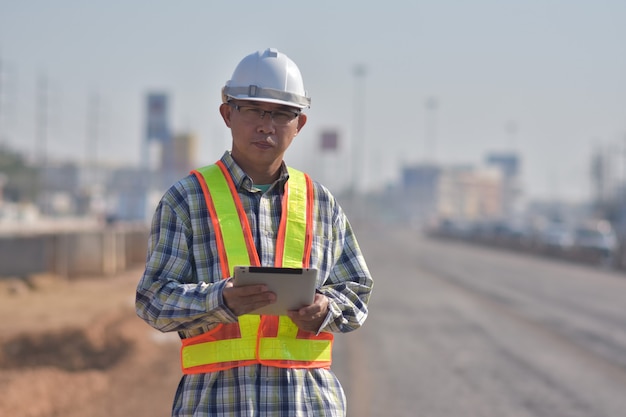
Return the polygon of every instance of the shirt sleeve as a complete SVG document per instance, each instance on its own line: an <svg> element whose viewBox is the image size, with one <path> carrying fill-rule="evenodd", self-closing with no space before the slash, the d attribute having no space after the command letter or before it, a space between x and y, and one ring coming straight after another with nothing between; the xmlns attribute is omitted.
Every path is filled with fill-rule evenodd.
<svg viewBox="0 0 626 417"><path fill-rule="evenodd" d="M343 211L339 208L339 212L333 225L334 245L333 249L336 261L330 270L329 277L320 290L325 295L329 298L329 312L321 330L345 333L355 330L362 326L368 316L368 304L373 286L373 281L351 226Z"/></svg>
<svg viewBox="0 0 626 417"><path fill-rule="evenodd" d="M172 188L161 200L153 217L148 244L148 251L145 271L137 286L135 306L137 315L154 328L164 332L171 331L184 331L199 328L213 327L219 323L237 322L237 317L228 309L223 300L222 292L227 280L218 280L214 283L199 281L195 275L193 264L193 253L191 249L193 239L188 206L180 192Z"/></svg>

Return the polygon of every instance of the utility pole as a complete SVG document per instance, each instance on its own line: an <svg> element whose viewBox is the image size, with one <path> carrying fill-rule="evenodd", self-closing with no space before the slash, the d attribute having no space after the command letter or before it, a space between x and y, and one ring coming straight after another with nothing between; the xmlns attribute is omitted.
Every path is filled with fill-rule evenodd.
<svg viewBox="0 0 626 417"><path fill-rule="evenodd" d="M437 124L437 120L436 117L439 104L437 98L430 96L425 103L426 112L425 135L425 159L433 158L432 159L434 163L436 159Z"/></svg>
<svg viewBox="0 0 626 417"><path fill-rule="evenodd" d="M35 156L36 154L36 159L42 169L45 169L47 162L48 118L48 81L45 75L41 75L38 80L37 89L37 118L36 122L37 130Z"/></svg>
<svg viewBox="0 0 626 417"><path fill-rule="evenodd" d="M362 166L365 162L366 157L365 155L366 145L364 123L365 93L365 85L366 67L362 64L358 64L353 69L353 75L355 80L354 87L353 124L351 147L352 173L351 184L349 192L354 217L357 222L363 217L363 201L361 201L361 187Z"/></svg>
<svg viewBox="0 0 626 417"><path fill-rule="evenodd" d="M364 118L365 98L365 77L367 72L366 68L362 63L354 67L353 74L355 81L353 116L352 158L352 176L351 193L354 197L360 193L360 183L362 172L362 168L361 164L364 162L366 141L365 140Z"/></svg>
<svg viewBox="0 0 626 417"><path fill-rule="evenodd" d="M15 127L16 107L17 72L14 66L10 65L7 60L3 60L0 55L0 148L9 146L9 139L11 135L11 129Z"/></svg>
<svg viewBox="0 0 626 417"><path fill-rule="evenodd" d="M48 207L48 197L45 188L45 177L48 161L47 149L48 133L48 79L42 74L38 79L37 83L36 100L37 105L36 122L36 140L35 159L38 165L38 178L36 182L36 188L34 191L36 201L39 200L39 206L42 213L46 214L49 212Z"/></svg>
<svg viewBox="0 0 626 417"><path fill-rule="evenodd" d="M100 97L98 93L92 93L88 99L87 114L87 129L86 152L86 163L93 165L95 170L98 160L98 148L100 128Z"/></svg>
<svg viewBox="0 0 626 417"><path fill-rule="evenodd" d="M507 122L505 127L506 131L509 135L510 141L510 145L511 151L515 151L517 146L517 140L518 126L516 122L511 120Z"/></svg>
<svg viewBox="0 0 626 417"><path fill-rule="evenodd" d="M85 168L90 174L91 179L89 188L89 192L92 198L96 195L100 184L100 168L98 165L98 154L99 128L100 98L97 92L93 92L88 96L87 109L87 128L85 144L86 145L85 154Z"/></svg>
<svg viewBox="0 0 626 417"><path fill-rule="evenodd" d="M3 133L4 127L3 121L5 111L3 107L5 88L3 83L4 81L4 75L5 73L2 58L0 54L0 148L2 148L4 144L4 131Z"/></svg>

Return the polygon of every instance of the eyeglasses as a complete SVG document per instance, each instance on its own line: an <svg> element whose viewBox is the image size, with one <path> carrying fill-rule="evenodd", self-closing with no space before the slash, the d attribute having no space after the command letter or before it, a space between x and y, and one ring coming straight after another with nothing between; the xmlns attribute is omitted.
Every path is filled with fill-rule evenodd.
<svg viewBox="0 0 626 417"><path fill-rule="evenodd" d="M245 122L257 122L262 119L268 114L273 122L276 126L285 126L289 124L301 114L301 113L284 110L278 110L268 111L254 106L240 105L233 103L227 103L239 112Z"/></svg>

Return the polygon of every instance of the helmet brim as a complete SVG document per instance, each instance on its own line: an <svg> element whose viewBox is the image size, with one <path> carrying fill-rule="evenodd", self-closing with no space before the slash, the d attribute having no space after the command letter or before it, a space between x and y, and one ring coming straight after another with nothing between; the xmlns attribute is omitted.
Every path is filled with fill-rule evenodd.
<svg viewBox="0 0 626 417"><path fill-rule="evenodd" d="M279 104L301 109L310 107L310 98L305 95L296 94L268 88L260 88L254 85L242 87L227 85L222 88L222 101L226 102L232 99L263 102Z"/></svg>

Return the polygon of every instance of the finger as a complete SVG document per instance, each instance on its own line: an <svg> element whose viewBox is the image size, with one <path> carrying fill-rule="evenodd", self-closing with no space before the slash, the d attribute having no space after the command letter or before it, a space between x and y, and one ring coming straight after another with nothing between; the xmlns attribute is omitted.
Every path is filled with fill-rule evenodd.
<svg viewBox="0 0 626 417"><path fill-rule="evenodd" d="M268 291L267 286L263 284L259 284L242 286L230 286L229 288L227 283L225 290L228 289L241 296L245 296L252 295L260 293L264 293Z"/></svg>
<svg viewBox="0 0 626 417"><path fill-rule="evenodd" d="M275 293L271 292L263 292L261 293L254 293L250 295L236 297L237 303L243 306L260 305L264 305L269 304L275 302L277 298Z"/></svg>
<svg viewBox="0 0 626 417"><path fill-rule="evenodd" d="M308 320L302 319L295 311L292 315L290 312L289 316L299 329L311 332L316 332L319 328L321 324L321 320Z"/></svg>
<svg viewBox="0 0 626 417"><path fill-rule="evenodd" d="M276 295L272 292L267 291L267 292L239 298L239 305L243 312L242 314L246 313L276 302Z"/></svg>
<svg viewBox="0 0 626 417"><path fill-rule="evenodd" d="M315 321L319 319L319 317L314 314L303 314L301 310L297 310L299 311L294 311L288 312L289 317L297 324L299 324L297 323L303 324Z"/></svg>
<svg viewBox="0 0 626 417"><path fill-rule="evenodd" d="M319 305L314 304L309 306L303 307L302 308L298 310L298 315L302 317L316 317L320 315L322 311L322 309L320 305Z"/></svg>
<svg viewBox="0 0 626 417"><path fill-rule="evenodd" d="M242 314L245 314L266 306L275 302L275 299L271 300L263 300L247 304L246 304Z"/></svg>
<svg viewBox="0 0 626 417"><path fill-rule="evenodd" d="M238 316L252 311L263 306L270 304L276 301L276 294L267 290L266 285L250 285L252 286L240 287L224 287L223 296L226 304L231 311Z"/></svg>

